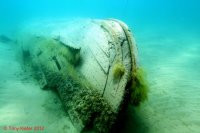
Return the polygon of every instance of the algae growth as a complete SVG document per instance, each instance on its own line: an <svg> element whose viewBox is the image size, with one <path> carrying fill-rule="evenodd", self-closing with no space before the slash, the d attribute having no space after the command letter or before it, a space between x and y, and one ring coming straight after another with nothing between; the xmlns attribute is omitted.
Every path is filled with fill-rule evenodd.
<svg viewBox="0 0 200 133"><path fill-rule="evenodd" d="M35 45L31 49L33 54L30 62L31 62L32 71L35 76L36 80L40 83L42 83L43 89L52 89L57 91L64 105L66 110L72 119L74 123L78 124L78 129L82 128L81 131L89 130L93 130L97 132L108 132L111 128L116 118L116 113L109 104L107 100L104 99L94 86L89 83L84 76L79 73L76 69L76 65L79 63L80 57L80 50L71 48L66 46L59 42L55 40L51 39L40 39L34 41Z"/></svg>
<svg viewBox="0 0 200 133"><path fill-rule="evenodd" d="M115 79L117 79L121 78L121 75L122 77L125 72L125 68L123 64L121 62L117 61L118 62L114 65L113 70L113 75Z"/></svg>
<svg viewBox="0 0 200 133"><path fill-rule="evenodd" d="M145 101L146 99L147 101L148 95L148 84L147 82L145 73L143 69L142 68L138 68L134 71L132 71L131 76L131 85L129 86L130 92L130 103L137 106L138 105L140 105L140 103Z"/></svg>

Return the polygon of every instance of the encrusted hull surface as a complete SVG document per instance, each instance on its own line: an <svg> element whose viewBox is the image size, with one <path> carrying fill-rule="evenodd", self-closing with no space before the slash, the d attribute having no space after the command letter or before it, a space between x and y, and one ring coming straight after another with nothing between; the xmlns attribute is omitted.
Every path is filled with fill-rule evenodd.
<svg viewBox="0 0 200 133"><path fill-rule="evenodd" d="M25 65L32 66L29 70L34 71L37 81L43 89L56 89L60 96L71 119L71 120L79 132L87 129L91 129L97 132L108 132L114 122L126 95L126 87L131 75L131 71L136 68L136 54L137 50L135 44L133 36L127 26L121 21L111 19L107 20L93 20L87 19L85 20L76 20L68 22L47 22L47 24L41 23L37 23L29 25L22 31L18 41L22 42L22 50Z"/></svg>

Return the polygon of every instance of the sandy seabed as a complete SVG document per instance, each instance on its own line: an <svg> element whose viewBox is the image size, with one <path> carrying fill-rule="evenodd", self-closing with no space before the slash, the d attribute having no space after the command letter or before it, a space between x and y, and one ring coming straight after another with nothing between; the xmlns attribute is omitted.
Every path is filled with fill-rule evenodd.
<svg viewBox="0 0 200 133"><path fill-rule="evenodd" d="M122 125L122 133L198 133L200 130L200 37L195 33L188 31L176 30L172 32L164 32L168 30L155 30L157 27L149 28L150 29L145 28L139 31L135 31L139 54L140 61L139 61L146 71L150 87L148 101L144 102L141 106L136 108L131 106L129 108L125 114L126 118ZM47 91L41 90L37 84L28 73L24 72L17 58L14 44L10 44L0 43L0 132L16 132L17 128L24 127L22 128L31 127L31 131L22 130L25 132L35 132L35 129L45 133L75 133L76 131L63 108L62 104L57 95L51 91Z"/></svg>
<svg viewBox="0 0 200 133"><path fill-rule="evenodd" d="M66 113L58 96L54 92L42 90L38 85L31 77L31 75L23 71L23 68L18 58L19 56L16 51L17 47L11 43L0 43L0 133L14 133L18 132L22 133L26 132L31 133L31 132L54 133L76 133L76 131L69 119Z"/></svg>
<svg viewBox="0 0 200 133"><path fill-rule="evenodd" d="M148 101L147 101L137 108L130 107L127 114L127 120L123 126L123 131L130 133L134 132L137 133L199 133L200 129L200 43L199 32L191 29L181 28L176 28L180 26L176 25L171 27L166 27L166 30L156 26L154 26L151 28L147 27L142 30L135 33L137 41L140 60L140 64L143 66L147 73L150 88Z"/></svg>

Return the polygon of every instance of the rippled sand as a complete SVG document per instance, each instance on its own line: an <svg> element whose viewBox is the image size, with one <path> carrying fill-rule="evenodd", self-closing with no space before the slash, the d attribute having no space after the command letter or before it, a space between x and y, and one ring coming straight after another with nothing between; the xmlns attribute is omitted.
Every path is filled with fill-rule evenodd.
<svg viewBox="0 0 200 133"><path fill-rule="evenodd" d="M126 114L126 121L121 123L122 131L124 133L198 133L200 130L200 38L196 32L180 29L170 32L169 32L167 28L158 30L156 27L140 29L142 26L134 31L138 45L140 64L145 68L150 86L149 99L139 107L135 108L130 106ZM3 126L28 126L32 127L39 126L44 126L44 132L52 133L59 132L67 132L71 133L76 132L67 116L57 95L50 91L45 91L41 90L34 80L30 78L28 74L23 72L17 58L15 50L17 48L12 44L0 43L0 115L0 132L4 131Z"/></svg>
<svg viewBox="0 0 200 133"><path fill-rule="evenodd" d="M32 79L30 75L22 70L22 67L19 62L19 54L16 53L16 48L15 44L9 43L0 43L0 131L1 133L29 132L39 132L33 128L38 128L42 130L40 132L51 133L60 133L64 132L68 133L72 133L76 132L71 123L67 115L62 106L61 102L56 94L51 91L47 91L41 90L36 82ZM21 130L17 131L13 128L18 128L21 127L32 127L32 130Z"/></svg>
<svg viewBox="0 0 200 133"><path fill-rule="evenodd" d="M125 131L129 133L135 132L138 133L198 133L200 130L200 39L197 33L194 31L182 29L176 29L176 26L168 29L160 29L155 26L151 28L142 30L135 33L138 44L139 50L140 64L142 64L146 70L150 86L149 98L148 101L143 104L138 108L130 107L128 111L126 122L123 126Z"/></svg>

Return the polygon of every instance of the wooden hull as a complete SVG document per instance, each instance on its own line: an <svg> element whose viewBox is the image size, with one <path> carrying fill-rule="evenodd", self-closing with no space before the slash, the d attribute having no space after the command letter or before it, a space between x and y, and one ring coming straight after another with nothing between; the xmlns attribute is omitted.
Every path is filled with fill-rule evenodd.
<svg viewBox="0 0 200 133"><path fill-rule="evenodd" d="M36 79L38 79L40 86L44 89L52 88L57 90L62 100L71 119L78 131L82 131L89 128L98 132L108 132L114 122L124 100L126 93L126 87L131 75L131 71L136 68L136 54L137 50L135 44L133 36L127 26L121 21L111 19L105 20L90 20L76 20L68 22L51 22L35 24L30 25L22 31L18 41L22 43L22 50L25 64L29 64L32 68L31 71L34 71ZM27 50L28 52L31 55L27 55Z"/></svg>

